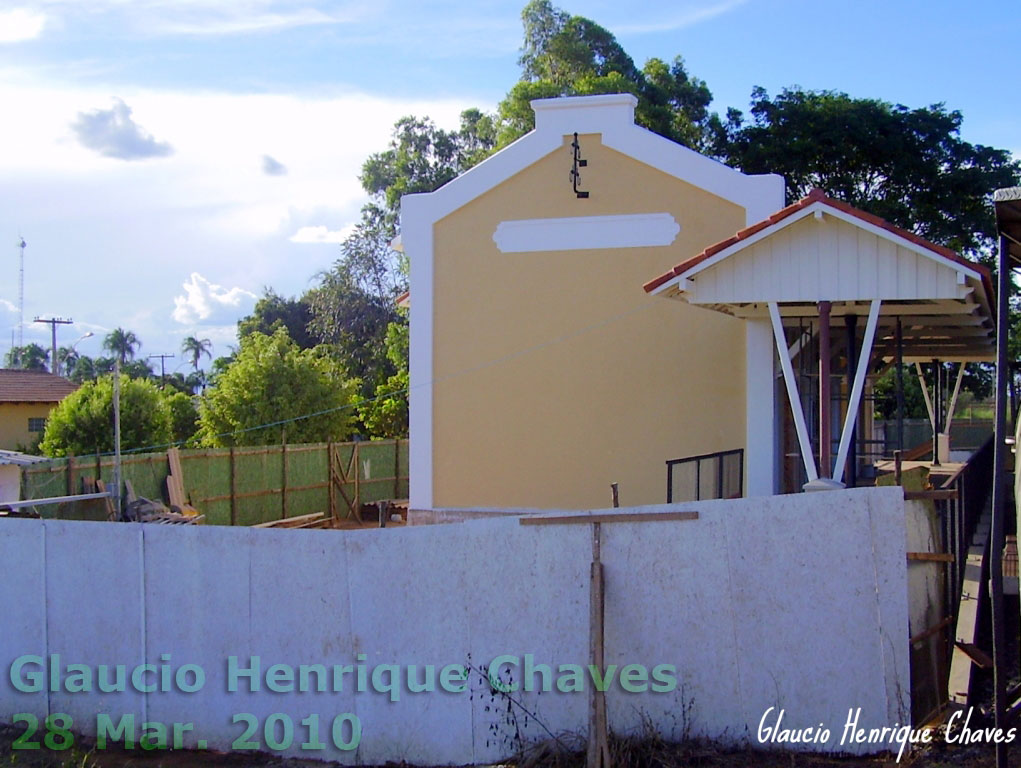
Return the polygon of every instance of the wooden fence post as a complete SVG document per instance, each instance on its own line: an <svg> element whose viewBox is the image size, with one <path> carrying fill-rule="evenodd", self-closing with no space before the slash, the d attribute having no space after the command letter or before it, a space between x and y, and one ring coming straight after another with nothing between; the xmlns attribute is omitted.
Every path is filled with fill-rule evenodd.
<svg viewBox="0 0 1021 768"><path fill-rule="evenodd" d="M360 508L360 477L361 471L359 461L359 442L355 442L353 446L354 485L354 504L356 517L361 521Z"/></svg>
<svg viewBox="0 0 1021 768"><path fill-rule="evenodd" d="M281 457L282 463L282 486L281 490L282 518L286 519L288 515L287 490L288 476L288 471L287 442L286 427L282 427Z"/></svg>
<svg viewBox="0 0 1021 768"><path fill-rule="evenodd" d="M328 499L328 505L329 517L336 522L337 517L335 491L334 484L334 450L332 441L327 443L326 453L327 471Z"/></svg>
<svg viewBox="0 0 1021 768"><path fill-rule="evenodd" d="M238 519L236 475L236 470L235 447L232 445L229 450L230 474L229 473L230 487L230 521L232 526L238 525Z"/></svg>
<svg viewBox="0 0 1021 768"><path fill-rule="evenodd" d="M75 458L72 454L68 459L66 467L66 495L76 495Z"/></svg>
<svg viewBox="0 0 1021 768"><path fill-rule="evenodd" d="M400 496L399 492L400 484L399 440L396 437L394 440L394 485L393 498L397 500Z"/></svg>

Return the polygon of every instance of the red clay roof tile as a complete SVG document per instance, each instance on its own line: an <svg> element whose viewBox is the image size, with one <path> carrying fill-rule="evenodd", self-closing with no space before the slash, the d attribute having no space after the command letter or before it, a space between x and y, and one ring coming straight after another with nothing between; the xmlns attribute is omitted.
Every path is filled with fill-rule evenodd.
<svg viewBox="0 0 1021 768"><path fill-rule="evenodd" d="M43 371L35 371L12 369L0 369L0 402L31 402L56 403L77 389L77 385L62 377Z"/></svg>

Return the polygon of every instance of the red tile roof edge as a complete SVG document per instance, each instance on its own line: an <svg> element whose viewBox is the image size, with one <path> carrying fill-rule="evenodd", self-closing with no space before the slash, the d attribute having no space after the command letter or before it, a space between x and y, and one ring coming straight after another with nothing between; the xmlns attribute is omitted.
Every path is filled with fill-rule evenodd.
<svg viewBox="0 0 1021 768"><path fill-rule="evenodd" d="M934 244L915 234L899 227L879 217L838 200L826 196L820 188L813 188L807 196L773 214L767 218L738 231L735 235L708 247L700 253L679 264L667 272L644 284L644 290L648 293L720 252L779 222L817 202L855 217L865 222L878 227L957 263L979 272L991 302L993 295L990 273L985 266L964 258L951 249Z"/></svg>
<svg viewBox="0 0 1021 768"><path fill-rule="evenodd" d="M0 369L0 403L56 403L77 389L77 385L63 377L54 375L48 372L17 369Z"/></svg>

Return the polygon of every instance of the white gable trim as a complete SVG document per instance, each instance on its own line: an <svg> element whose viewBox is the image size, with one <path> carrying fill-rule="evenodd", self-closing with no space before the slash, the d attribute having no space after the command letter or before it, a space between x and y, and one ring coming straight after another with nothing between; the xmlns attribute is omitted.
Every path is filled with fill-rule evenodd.
<svg viewBox="0 0 1021 768"><path fill-rule="evenodd" d="M977 270L943 256L908 239L866 221L858 217L832 207L821 201L817 201L744 239L733 244L654 289L651 293L655 295L669 291L676 286L678 290L685 291L686 281L750 246L807 217L825 214L838 219L931 260L962 275L981 281L982 277Z"/></svg>
<svg viewBox="0 0 1021 768"><path fill-rule="evenodd" d="M402 197L401 241L411 263L410 285L415 298L410 311L411 323L410 358L410 508L430 510L433 506L432 416L433 372L433 224L564 146L564 137L575 132L600 134L604 145L746 209L746 226L781 208L784 202L784 181L779 175L749 176L633 124L635 98L629 94L613 94L532 101L536 116L536 129L434 192L409 195ZM571 158L565 153L565 165Z"/></svg>

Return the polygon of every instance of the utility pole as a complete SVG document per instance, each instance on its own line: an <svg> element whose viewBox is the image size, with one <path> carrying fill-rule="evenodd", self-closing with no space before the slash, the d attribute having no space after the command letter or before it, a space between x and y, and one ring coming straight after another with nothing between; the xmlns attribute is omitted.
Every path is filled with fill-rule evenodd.
<svg viewBox="0 0 1021 768"><path fill-rule="evenodd" d="M174 358L175 354L152 354L148 355L148 359L159 358L161 361L161 387L165 389L165 359L170 358Z"/></svg>
<svg viewBox="0 0 1021 768"><path fill-rule="evenodd" d="M62 324L72 324L73 320L69 318L58 318L44 319L40 317L36 317L33 322L42 323L46 323L51 325L52 350L51 367L51 372L55 375L59 375L58 349L57 347L56 326Z"/></svg>

